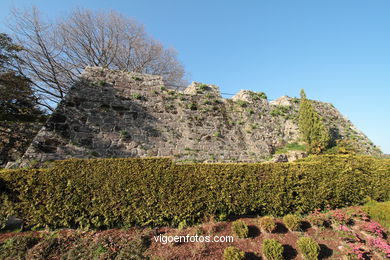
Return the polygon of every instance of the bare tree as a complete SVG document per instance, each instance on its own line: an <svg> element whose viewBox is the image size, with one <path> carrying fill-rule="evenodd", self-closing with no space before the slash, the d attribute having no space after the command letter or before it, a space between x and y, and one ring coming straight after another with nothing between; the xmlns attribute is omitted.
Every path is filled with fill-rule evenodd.
<svg viewBox="0 0 390 260"><path fill-rule="evenodd" d="M168 85L183 86L184 69L182 64L178 61L176 52L172 49L165 49L163 45L146 34L142 26L136 22L113 11L107 12L94 12L83 9L76 9L68 16L51 23L43 20L37 9L33 8L23 12L16 10L12 11L13 19L9 26L13 33L17 44L24 47L19 56L18 71L33 81L34 87L47 108L52 109L58 101L62 99L72 84L77 80L78 76L86 66L99 66L114 69L132 71L142 73L162 75Z"/></svg>

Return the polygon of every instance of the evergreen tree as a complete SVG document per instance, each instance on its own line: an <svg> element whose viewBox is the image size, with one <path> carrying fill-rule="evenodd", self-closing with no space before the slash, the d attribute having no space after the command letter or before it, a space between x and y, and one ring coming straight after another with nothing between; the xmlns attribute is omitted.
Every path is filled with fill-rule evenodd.
<svg viewBox="0 0 390 260"><path fill-rule="evenodd" d="M308 100L306 96L305 91L302 89L300 94L301 96L299 111L299 128L303 138L307 145L309 153L317 154L328 148L330 140L330 135L328 130L325 126L321 117L316 111L313 106L312 101Z"/></svg>
<svg viewBox="0 0 390 260"><path fill-rule="evenodd" d="M0 122L11 121L30 121L41 120L43 113L38 106L38 101L32 89L30 80L20 75L15 71L13 66L18 58L17 54L21 49L21 47L14 44L8 35L0 33Z"/></svg>

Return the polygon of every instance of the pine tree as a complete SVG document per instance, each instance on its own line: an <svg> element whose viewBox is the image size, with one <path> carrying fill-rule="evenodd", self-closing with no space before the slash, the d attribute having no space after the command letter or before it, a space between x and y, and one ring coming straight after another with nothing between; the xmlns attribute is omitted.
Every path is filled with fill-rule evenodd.
<svg viewBox="0 0 390 260"><path fill-rule="evenodd" d="M328 130L325 126L321 117L313 107L312 101L308 100L306 96L305 92L302 88L301 93L301 97L299 111L299 128L303 138L307 145L309 153L317 154L327 149L330 141L330 135Z"/></svg>

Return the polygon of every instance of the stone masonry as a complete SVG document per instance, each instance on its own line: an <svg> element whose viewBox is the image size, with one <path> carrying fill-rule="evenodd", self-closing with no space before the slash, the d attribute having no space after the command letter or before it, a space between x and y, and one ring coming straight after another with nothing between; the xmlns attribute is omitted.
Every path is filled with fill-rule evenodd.
<svg viewBox="0 0 390 260"><path fill-rule="evenodd" d="M165 87L161 77L157 76L117 71L96 67L87 67L77 83L70 91L37 135L18 164L23 167L32 163L71 158L170 156L177 161L222 162L255 162L269 160L278 148L292 142L299 142L299 133L297 125L297 113L300 99L285 97L270 102L260 93L242 90L232 99L222 98L217 86L198 83L192 83L185 91L175 91ZM341 138L353 134L360 142L364 153L370 154L381 153L376 147L329 103L315 102L316 107L327 123L335 138Z"/></svg>

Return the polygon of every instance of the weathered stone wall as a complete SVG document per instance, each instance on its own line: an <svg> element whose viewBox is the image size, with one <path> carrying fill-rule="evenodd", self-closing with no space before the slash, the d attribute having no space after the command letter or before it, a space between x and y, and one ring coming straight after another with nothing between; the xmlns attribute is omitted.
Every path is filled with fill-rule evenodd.
<svg viewBox="0 0 390 260"><path fill-rule="evenodd" d="M71 158L162 156L172 156L178 161L201 161L248 162L268 160L277 148L291 142L298 141L299 133L297 126L297 113L299 100L286 97L270 102L257 92L241 91L231 99L223 99L217 86L194 83L182 92L165 88L161 77L103 69L103 68L86 68L79 83L74 86L35 138L23 157L21 166L27 165L31 160L44 161ZM354 126L331 105L326 103L316 102L317 108L338 136L344 136ZM367 144L367 154L376 149L360 131L359 135Z"/></svg>
<svg viewBox="0 0 390 260"><path fill-rule="evenodd" d="M16 161L20 159L23 155L38 132L41 128L43 124L42 122L31 122L9 121L1 121L0 124L0 169L6 166L8 162Z"/></svg>

